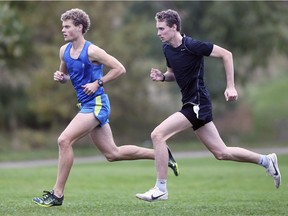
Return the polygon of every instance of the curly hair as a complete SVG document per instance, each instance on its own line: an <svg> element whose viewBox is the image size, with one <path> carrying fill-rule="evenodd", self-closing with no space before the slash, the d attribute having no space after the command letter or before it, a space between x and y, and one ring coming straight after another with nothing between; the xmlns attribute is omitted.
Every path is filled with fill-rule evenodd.
<svg viewBox="0 0 288 216"><path fill-rule="evenodd" d="M81 24L83 26L82 33L84 34L89 30L90 24L90 19L88 15L82 10L77 8L75 8L67 11L61 15L61 21L72 20L74 25L77 26Z"/></svg>
<svg viewBox="0 0 288 216"><path fill-rule="evenodd" d="M155 17L156 21L165 22L166 22L167 26L171 27L175 24L177 27L177 29L176 30L180 32L181 30L181 19L178 13L179 12L173 11L175 10L167 9L169 10L160 11L162 12L157 12Z"/></svg>

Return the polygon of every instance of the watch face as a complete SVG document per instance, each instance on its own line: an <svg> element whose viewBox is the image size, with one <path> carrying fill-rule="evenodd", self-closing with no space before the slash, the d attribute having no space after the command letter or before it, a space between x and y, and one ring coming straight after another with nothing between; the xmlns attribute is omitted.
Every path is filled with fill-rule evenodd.
<svg viewBox="0 0 288 216"><path fill-rule="evenodd" d="M102 87L103 86L103 82L100 78L98 81L99 86Z"/></svg>

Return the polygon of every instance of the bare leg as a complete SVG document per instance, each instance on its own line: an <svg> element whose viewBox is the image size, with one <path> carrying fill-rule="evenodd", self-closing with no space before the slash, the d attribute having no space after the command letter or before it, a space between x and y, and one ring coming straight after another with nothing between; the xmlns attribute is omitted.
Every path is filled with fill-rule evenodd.
<svg viewBox="0 0 288 216"><path fill-rule="evenodd" d="M102 153L107 159L107 160L111 162L113 161L128 160L149 159L153 160L154 158L154 150L145 148L139 147L135 145L130 145L116 146L116 145L114 141L112 132L109 124L106 124L101 127L98 127L93 130L90 134L90 136L93 142ZM166 150L167 152L167 147Z"/></svg>
<svg viewBox="0 0 288 216"><path fill-rule="evenodd" d="M237 147L227 147L223 141L220 137L218 131L212 121L196 131L196 133L199 138L204 144L214 155L218 160L227 160L241 162L245 162L257 164L260 162L261 155L243 148ZM266 168L267 174L273 177L275 187L279 189L281 182L281 176L280 171L278 165L277 158L276 154L273 153L265 156L268 164L264 165L260 164ZM264 157L262 155L262 160Z"/></svg>
<svg viewBox="0 0 288 216"><path fill-rule="evenodd" d="M157 176L156 182L154 187L145 193L141 194L141 193L136 194L137 198L147 201L166 200L168 199L167 182L167 174L168 170L167 166L168 160L168 153L166 147L166 142L169 138L178 133L192 127L191 123L187 119L182 113L178 112L173 114L166 119L158 126L154 130L151 134L152 141L154 146L155 154L155 161Z"/></svg>
<svg viewBox="0 0 288 216"><path fill-rule="evenodd" d="M155 151L155 160L157 172L157 178L156 182L155 187L151 189L144 193L140 193L136 194L137 198L147 201L164 200L168 200L167 181L167 167L164 165L167 164L167 151L166 154L163 147L167 139L168 139L175 134L184 130L192 126L190 122L186 118L183 114L179 112L172 115L165 120L153 131L151 135ZM195 132L198 137L209 150L209 151L213 153L216 158L220 160L229 160L243 162L258 163L261 156L258 154L243 148L235 147L227 147L224 143L212 121L197 130ZM277 157L274 153L267 156L269 161L269 165L266 169L268 174L273 177L276 188L279 188L281 181L281 176L277 161Z"/></svg>
<svg viewBox="0 0 288 216"><path fill-rule="evenodd" d="M176 134L189 128L191 128L191 124L183 114L179 112L177 112L170 116L165 120L158 126L155 128L151 135L152 140L155 152L155 161L157 173L157 178L160 179L167 179L168 168L167 167L168 159L168 155L166 145L166 141L171 137Z"/></svg>
<svg viewBox="0 0 288 216"><path fill-rule="evenodd" d="M260 158L260 154L253 152L243 148L235 147L227 147L221 138L213 122L210 122L202 127L195 131L196 134L202 142L208 149L218 160L228 160L242 162L246 162L253 163L257 164Z"/></svg>
<svg viewBox="0 0 288 216"><path fill-rule="evenodd" d="M72 145L78 140L88 134L92 129L96 127L99 123L94 117L93 113L86 114L78 113L58 138L59 153L58 168L57 180L54 186L54 194L59 197L64 194L64 188L68 178L71 168L73 164L74 157Z"/></svg>

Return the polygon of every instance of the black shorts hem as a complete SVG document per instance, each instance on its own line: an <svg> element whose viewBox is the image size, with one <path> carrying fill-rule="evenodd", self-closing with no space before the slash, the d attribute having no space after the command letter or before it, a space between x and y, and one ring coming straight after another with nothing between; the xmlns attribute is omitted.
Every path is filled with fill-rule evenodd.
<svg viewBox="0 0 288 216"><path fill-rule="evenodd" d="M192 125L193 130L195 131L206 124L212 121L213 121L213 115L212 117L211 107L206 110L205 111L205 107L201 107L200 105L200 109L198 115L201 117L197 118L196 114L193 109L194 104L185 104L179 112L183 114L190 122Z"/></svg>

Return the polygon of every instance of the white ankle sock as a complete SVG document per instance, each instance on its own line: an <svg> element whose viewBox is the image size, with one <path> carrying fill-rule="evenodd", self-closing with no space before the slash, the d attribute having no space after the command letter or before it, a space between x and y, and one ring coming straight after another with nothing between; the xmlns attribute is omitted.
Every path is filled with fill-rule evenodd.
<svg viewBox="0 0 288 216"><path fill-rule="evenodd" d="M167 183L167 179L157 179L156 182L155 186L159 188L159 190L163 191L161 192L166 192L167 190L167 185L166 187Z"/></svg>
<svg viewBox="0 0 288 216"><path fill-rule="evenodd" d="M258 164L266 168L268 168L269 164L269 160L267 156L268 155L261 155L260 159L259 160Z"/></svg>

